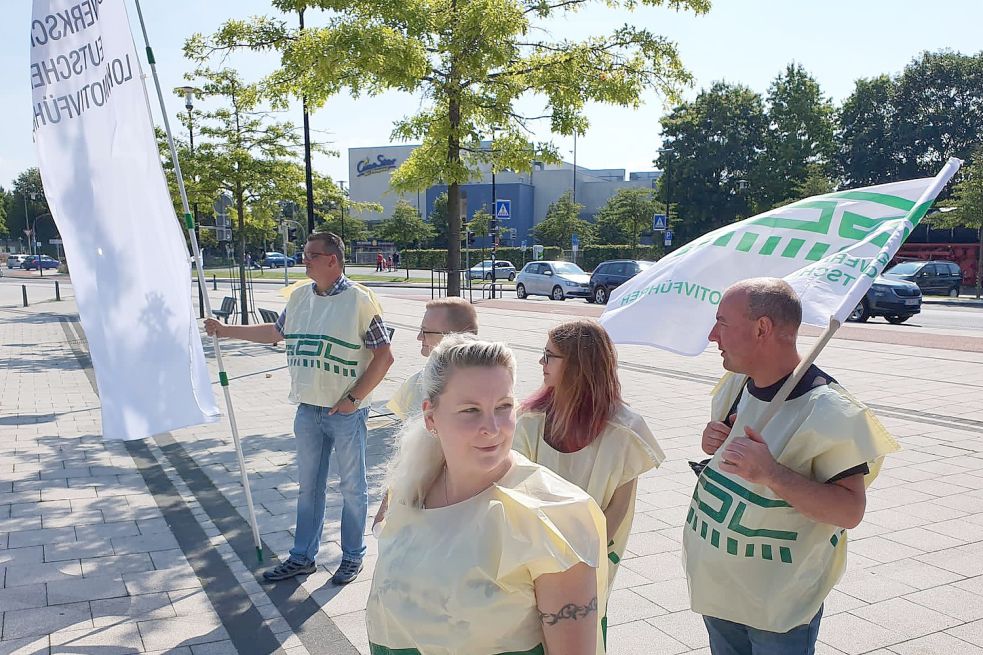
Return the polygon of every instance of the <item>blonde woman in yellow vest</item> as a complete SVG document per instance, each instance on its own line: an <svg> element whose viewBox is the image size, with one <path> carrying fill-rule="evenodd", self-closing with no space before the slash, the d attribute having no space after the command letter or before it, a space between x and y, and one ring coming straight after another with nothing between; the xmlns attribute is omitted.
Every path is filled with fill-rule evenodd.
<svg viewBox="0 0 983 655"><path fill-rule="evenodd" d="M207 333L271 344L285 339L291 384L289 399L298 405L294 423L299 483L295 540L288 559L263 575L270 582L314 572L323 529L329 461L333 449L337 458L343 504L341 523L342 561L331 580L336 584L346 584L358 577L365 552L364 535L368 509L365 457L366 423L370 395L393 363L388 333L378 304L366 288L355 285L344 274L344 244L338 236L325 232L310 235L304 249L306 273L313 283L290 294L286 308L275 324L231 326L209 319L204 322Z"/></svg>
<svg viewBox="0 0 983 655"><path fill-rule="evenodd" d="M752 428L800 360L795 346L802 308L792 288L781 279L761 278L740 282L726 291L718 307L716 323L708 338L718 345L727 374L713 392L713 419L704 430L701 447L711 457L700 475L684 526L683 554L693 611L703 614L713 655L774 655L792 653L814 654L824 599L841 576L846 562L846 530L860 524L865 511L865 490L877 475L884 456L900 448L872 413L819 368L812 366L761 434Z"/></svg>
<svg viewBox="0 0 983 655"><path fill-rule="evenodd" d="M540 363L543 368L543 386L524 402L517 424L513 448L531 460L541 464L583 489L598 503L605 515L607 552L609 560L609 592L625 549L633 520L638 476L660 465L665 455L642 417L624 404L617 372L617 356L614 346L605 330L593 320L573 320L550 329Z"/></svg>
<svg viewBox="0 0 983 655"><path fill-rule="evenodd" d="M502 344L479 341L463 334L447 336L429 357L422 377L426 395L423 412L406 424L389 473L390 505L379 540L379 554L365 613L371 654L378 655L457 654L478 655L594 655L601 652L598 612L607 588L602 514L594 501L579 488L510 449L515 425L514 388L515 365L512 353Z"/></svg>

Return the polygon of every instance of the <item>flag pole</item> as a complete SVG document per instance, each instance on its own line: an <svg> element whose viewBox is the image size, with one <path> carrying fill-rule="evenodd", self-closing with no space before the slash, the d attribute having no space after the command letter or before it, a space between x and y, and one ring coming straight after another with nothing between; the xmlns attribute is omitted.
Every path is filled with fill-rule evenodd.
<svg viewBox="0 0 983 655"><path fill-rule="evenodd" d="M801 360L770 402L755 426L755 430L760 434L777 413L793 390L841 325L841 321L831 315L828 325L810 351Z"/></svg>
<svg viewBox="0 0 983 655"><path fill-rule="evenodd" d="M194 218L191 211L177 153L170 126L166 107L156 67L156 62L149 40L139 0L134 0L145 44L147 57L151 70L161 111L184 213L184 221L192 247L199 285L204 289L207 283L204 274L201 253L195 232ZM252 531L258 561L263 562L262 543L249 484L248 476L229 387L229 380L225 369L218 337L213 334L212 339L213 347L219 372L219 378L224 394L232 436L234 443ZM206 316L211 315L210 301L206 292L202 297Z"/></svg>

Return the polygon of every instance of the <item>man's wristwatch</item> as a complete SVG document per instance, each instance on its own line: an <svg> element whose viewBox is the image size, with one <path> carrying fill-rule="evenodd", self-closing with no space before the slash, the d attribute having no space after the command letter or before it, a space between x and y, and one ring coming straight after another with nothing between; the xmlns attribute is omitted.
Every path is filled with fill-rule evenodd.
<svg viewBox="0 0 983 655"><path fill-rule="evenodd" d="M347 398L356 408L359 407L361 400L357 398L351 393L349 392L346 396Z"/></svg>

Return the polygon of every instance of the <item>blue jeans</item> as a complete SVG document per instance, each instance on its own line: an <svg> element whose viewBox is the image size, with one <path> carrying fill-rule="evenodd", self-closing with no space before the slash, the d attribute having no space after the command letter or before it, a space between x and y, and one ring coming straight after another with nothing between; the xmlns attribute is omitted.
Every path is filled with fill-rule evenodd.
<svg viewBox="0 0 983 655"><path fill-rule="evenodd" d="M822 613L822 606L810 623L799 626L785 633L778 633L755 629L748 626L708 616L703 617L709 636L712 655L814 655Z"/></svg>
<svg viewBox="0 0 983 655"><path fill-rule="evenodd" d="M313 563L319 550L324 522L328 470L332 446L336 451L343 505L341 525L341 545L344 559L361 561L365 552L364 537L368 508L365 455L368 408L360 409L351 414L329 414L330 408L300 404L297 410L294 423L299 483L294 547L290 550L290 559L303 564Z"/></svg>

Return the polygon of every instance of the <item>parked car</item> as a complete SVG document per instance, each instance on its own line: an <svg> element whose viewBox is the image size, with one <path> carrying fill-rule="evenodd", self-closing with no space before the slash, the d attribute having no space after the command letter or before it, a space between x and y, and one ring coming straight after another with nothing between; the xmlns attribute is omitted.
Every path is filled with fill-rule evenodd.
<svg viewBox="0 0 983 655"><path fill-rule="evenodd" d="M286 264L287 268L295 265L295 259L291 257L285 257L282 253L276 252L266 252L262 261L261 265L265 267L276 268L282 267Z"/></svg>
<svg viewBox="0 0 983 655"><path fill-rule="evenodd" d="M589 276L577 265L569 262L561 261L534 261L526 264L516 277L516 291L518 299L523 299L530 295L544 295L556 300L564 300L568 297L590 298Z"/></svg>
<svg viewBox="0 0 983 655"><path fill-rule="evenodd" d="M640 260L612 260L603 262L596 267L590 277L590 296L587 302L595 302L599 304L606 304L610 296L610 292L642 271L650 267L655 262Z"/></svg>
<svg viewBox="0 0 983 655"><path fill-rule="evenodd" d="M510 281L515 279L517 272L512 262L504 260L496 260L494 263L494 280L508 279ZM468 274L469 279L479 279L492 280L493 265L492 260L485 260L469 269Z"/></svg>
<svg viewBox="0 0 983 655"><path fill-rule="evenodd" d="M865 296L850 315L848 320L860 322L866 322L870 317L881 316L885 317L887 321L893 324L898 324L902 323L921 311L922 294L917 285L911 282L879 275L875 280Z"/></svg>
<svg viewBox="0 0 983 655"><path fill-rule="evenodd" d="M23 254L12 254L8 256L7 263L8 269L22 268L23 262L31 255Z"/></svg>
<svg viewBox="0 0 983 655"><path fill-rule="evenodd" d="M884 276L891 278L914 282L924 295L933 294L946 295L956 298L959 294L963 276L958 264L950 261L909 261L900 263L884 272Z"/></svg>
<svg viewBox="0 0 983 655"><path fill-rule="evenodd" d="M46 255L40 255L40 269L57 269L60 265L59 261ZM31 255L26 258L22 264L21 267L26 270L34 270L39 268L39 264L38 262L39 256L35 255Z"/></svg>

